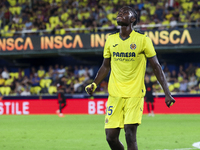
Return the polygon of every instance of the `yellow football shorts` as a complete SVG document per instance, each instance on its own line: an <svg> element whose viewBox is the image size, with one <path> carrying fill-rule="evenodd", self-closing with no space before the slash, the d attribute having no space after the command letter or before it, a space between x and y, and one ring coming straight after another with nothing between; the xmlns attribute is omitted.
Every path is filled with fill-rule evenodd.
<svg viewBox="0 0 200 150"><path fill-rule="evenodd" d="M106 111L105 122L105 128L124 128L124 124L141 124L142 116L143 112L144 98L123 97L115 97L109 96L108 98Z"/></svg>

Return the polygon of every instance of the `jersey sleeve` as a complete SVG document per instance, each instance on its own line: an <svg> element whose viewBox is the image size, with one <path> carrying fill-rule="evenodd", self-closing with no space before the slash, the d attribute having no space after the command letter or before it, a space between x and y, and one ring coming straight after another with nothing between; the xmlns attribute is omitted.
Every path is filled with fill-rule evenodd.
<svg viewBox="0 0 200 150"><path fill-rule="evenodd" d="M144 52L146 57L149 58L150 58L156 55L156 54L153 44L151 40L148 36L145 36L144 41Z"/></svg>
<svg viewBox="0 0 200 150"><path fill-rule="evenodd" d="M103 57L106 58L110 58L111 57L110 50L110 46L109 42L110 44L109 40L110 42L109 38L110 40L109 35L108 37L105 44L104 48Z"/></svg>

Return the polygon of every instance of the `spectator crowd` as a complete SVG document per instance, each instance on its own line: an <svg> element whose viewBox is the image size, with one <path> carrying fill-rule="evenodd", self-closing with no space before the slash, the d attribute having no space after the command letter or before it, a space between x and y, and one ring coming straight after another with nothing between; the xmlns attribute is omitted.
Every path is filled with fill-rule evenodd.
<svg viewBox="0 0 200 150"><path fill-rule="evenodd" d="M84 89L86 85L92 82L96 73L93 67L79 66L65 66L56 64L54 67L50 65L46 71L42 65L37 70L35 67L29 68L29 73L26 73L23 69L19 68L17 72L11 72L5 67L0 70L0 91L1 95L49 95L56 94L59 87L62 86L66 94L80 94L86 93ZM174 93L188 93L195 94L200 93L200 66L195 66L194 64L190 63L187 67L183 67L181 64L178 69L173 69L170 71L167 64L165 62L162 67L166 77L170 91ZM153 87L155 92L159 93L163 93L162 89L153 73L152 69L148 64L146 71L146 75L150 76L150 80L154 83ZM108 81L104 79L98 87L95 94L106 94L109 92L107 91Z"/></svg>
<svg viewBox="0 0 200 150"><path fill-rule="evenodd" d="M43 66L40 66L38 70L34 67L31 68L29 74L26 74L24 70L20 68L19 68L18 72L9 72L7 68L5 66L4 68L0 70L0 91L1 95L27 95L52 94L56 94L59 87L62 86L67 94L82 93L84 92L84 88L86 84L87 84L92 81L91 80L93 76L93 68L83 67L84 66L65 67L61 65L56 64L55 67L51 66L48 67L48 70L45 70Z"/></svg>
<svg viewBox="0 0 200 150"><path fill-rule="evenodd" d="M0 0L0 23L1 31L0 33L2 37L17 36L22 36L21 31L30 31L26 35L41 34L58 34L62 35L68 33L88 33L101 31L105 31L105 28L114 29L117 27L116 17L118 12L121 7L125 5L129 5L137 11L138 15L138 25L142 25L141 26L141 30L165 29L182 28L196 28L200 26L200 1L196 0L107 0L109 1L103 0ZM159 25L155 27L149 26L151 27L142 26L143 25ZM183 23L179 26L178 23Z"/></svg>

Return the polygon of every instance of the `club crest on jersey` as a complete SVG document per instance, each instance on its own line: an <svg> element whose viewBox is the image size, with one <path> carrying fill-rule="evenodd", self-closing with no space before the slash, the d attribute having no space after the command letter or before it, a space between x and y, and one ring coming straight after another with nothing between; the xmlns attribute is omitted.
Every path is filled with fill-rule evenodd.
<svg viewBox="0 0 200 150"><path fill-rule="evenodd" d="M137 45L136 47L136 44L132 43L130 46L130 47L132 50L136 49Z"/></svg>

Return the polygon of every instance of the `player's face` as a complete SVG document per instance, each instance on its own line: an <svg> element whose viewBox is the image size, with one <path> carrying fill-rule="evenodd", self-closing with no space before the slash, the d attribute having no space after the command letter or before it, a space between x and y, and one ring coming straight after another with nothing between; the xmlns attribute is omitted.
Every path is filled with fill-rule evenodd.
<svg viewBox="0 0 200 150"><path fill-rule="evenodd" d="M128 9L130 8L124 7L119 10L117 18L116 17L118 25L123 26L127 26L131 24L134 17L134 14Z"/></svg>

